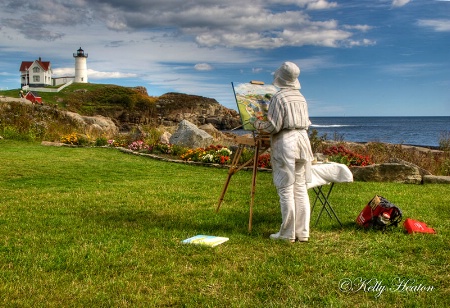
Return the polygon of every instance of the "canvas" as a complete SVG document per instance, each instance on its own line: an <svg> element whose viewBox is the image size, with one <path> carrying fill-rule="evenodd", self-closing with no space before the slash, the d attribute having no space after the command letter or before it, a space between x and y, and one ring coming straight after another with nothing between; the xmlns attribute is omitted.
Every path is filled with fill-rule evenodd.
<svg viewBox="0 0 450 308"><path fill-rule="evenodd" d="M252 131L256 130L249 121L253 117L264 120L267 120L267 112L270 99L278 90L278 88L272 85L265 85L261 83L249 82L251 83L242 83L232 84L233 89L242 123L242 129Z"/></svg>

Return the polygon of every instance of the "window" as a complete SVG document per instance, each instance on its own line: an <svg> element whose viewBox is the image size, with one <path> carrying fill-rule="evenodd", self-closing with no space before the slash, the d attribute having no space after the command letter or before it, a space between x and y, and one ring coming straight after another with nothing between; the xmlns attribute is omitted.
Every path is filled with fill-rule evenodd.
<svg viewBox="0 0 450 308"><path fill-rule="evenodd" d="M33 82L40 82L40 76L33 76Z"/></svg>
<svg viewBox="0 0 450 308"><path fill-rule="evenodd" d="M34 73L39 73L40 72L40 68L38 67L34 67L33 70Z"/></svg>

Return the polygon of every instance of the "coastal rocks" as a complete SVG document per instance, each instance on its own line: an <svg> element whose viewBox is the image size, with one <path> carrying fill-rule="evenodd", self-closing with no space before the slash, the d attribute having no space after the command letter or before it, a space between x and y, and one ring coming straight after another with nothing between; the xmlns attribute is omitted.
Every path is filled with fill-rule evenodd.
<svg viewBox="0 0 450 308"><path fill-rule="evenodd" d="M115 135L118 131L118 129L114 122L109 118L101 115L93 116L83 116L77 113L63 110L50 106L44 105L34 105L29 101L25 99L15 98L0 98L0 113L4 118L16 119L18 114L23 114L24 120L29 121L30 126L40 126L45 127L51 122L55 123L60 120L65 123L69 123L77 127L82 128L83 133L93 137L100 136L105 136L107 137Z"/></svg>
<svg viewBox="0 0 450 308"><path fill-rule="evenodd" d="M186 120L182 120L179 124L177 129L174 133L170 138L170 143L187 147L192 148L206 147L213 143L214 139L211 135L200 129L192 123Z"/></svg>
<svg viewBox="0 0 450 308"><path fill-rule="evenodd" d="M419 172L422 177L426 175L431 175L431 172L422 168L414 164L401 159L395 158L390 158L388 162L391 163L396 163L411 166L417 168L418 168Z"/></svg>
<svg viewBox="0 0 450 308"><path fill-rule="evenodd" d="M423 183L426 184L450 184L450 176L441 176L425 175L423 178Z"/></svg>
<svg viewBox="0 0 450 308"><path fill-rule="evenodd" d="M67 111L65 114L68 118L75 122L79 125L84 128L85 132L90 135L94 135L99 136L101 135L112 136L118 132L118 129L114 123L111 119L100 115L96 116L82 116L77 113Z"/></svg>
<svg viewBox="0 0 450 308"><path fill-rule="evenodd" d="M167 93L157 98L156 107L158 114L158 123L165 126L174 126L184 120L186 120L198 126L210 124L219 130L229 130L237 127L241 125L240 117L237 111L225 107L221 105L214 99L194 95L190 95L179 93Z"/></svg>
<svg viewBox="0 0 450 308"><path fill-rule="evenodd" d="M390 182L412 184L422 184L422 176L420 171L418 167L411 164L410 165L397 163L384 163L382 164L374 164L369 166L361 167L351 167L352 174L355 181L376 182Z"/></svg>

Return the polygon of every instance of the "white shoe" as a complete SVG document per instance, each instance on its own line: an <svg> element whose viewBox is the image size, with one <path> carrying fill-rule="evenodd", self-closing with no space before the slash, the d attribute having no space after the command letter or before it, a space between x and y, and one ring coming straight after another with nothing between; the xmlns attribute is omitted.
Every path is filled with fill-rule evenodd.
<svg viewBox="0 0 450 308"><path fill-rule="evenodd" d="M288 241L292 243L296 242L295 241L295 239L291 239L283 237L280 236L279 231L278 233L272 234L270 235L270 239L275 240L279 240Z"/></svg>
<svg viewBox="0 0 450 308"><path fill-rule="evenodd" d="M301 237L296 239L299 241L300 242L308 242L308 237Z"/></svg>

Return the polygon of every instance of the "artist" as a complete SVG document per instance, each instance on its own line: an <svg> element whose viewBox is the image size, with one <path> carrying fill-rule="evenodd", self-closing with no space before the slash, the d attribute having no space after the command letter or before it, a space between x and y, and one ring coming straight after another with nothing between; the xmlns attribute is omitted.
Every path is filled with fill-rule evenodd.
<svg viewBox="0 0 450 308"><path fill-rule="evenodd" d="M271 99L268 110L267 121L260 120L254 118L250 120L254 127L260 131L269 133L271 137L271 161L273 173L273 180L279 196L281 210L282 222L279 232L270 235L270 239L279 240L307 242L309 238L310 204L306 184L311 178L311 163L313 155L307 132L310 123L306 100L299 90L301 88L298 78L300 70L297 65L291 62L286 62L275 72L273 84L280 89Z"/></svg>

